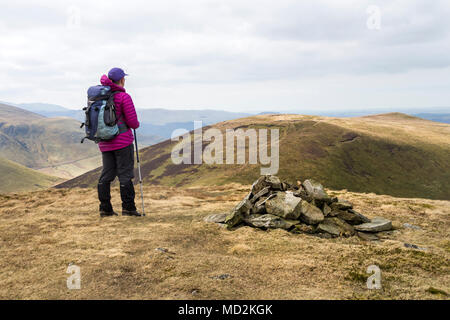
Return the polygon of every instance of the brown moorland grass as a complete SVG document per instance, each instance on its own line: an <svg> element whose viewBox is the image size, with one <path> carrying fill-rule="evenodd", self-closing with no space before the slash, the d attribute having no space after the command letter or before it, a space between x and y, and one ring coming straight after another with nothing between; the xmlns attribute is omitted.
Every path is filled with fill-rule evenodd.
<svg viewBox="0 0 450 320"><path fill-rule="evenodd" d="M245 194L250 186L232 184L205 188L145 187L148 216L141 218L126 217L98 218L96 192L92 189L51 189L27 193L0 195L0 299L447 299L450 288L449 258L450 254L449 226L450 222L450 201L397 198L387 196L339 191L329 191L334 195L341 196L353 202L356 209L370 217L382 216L392 220L396 231L382 233L382 242L365 242L356 237L348 238L326 239L304 234L293 234L279 230L265 231L244 227L231 232L214 224L202 222L205 215L230 210ZM377 264L382 270L382 290L370 290L366 289L367 266ZM81 290L68 290L66 286L66 269L71 262L81 267ZM115 210L121 209L117 189L113 191ZM427 249L426 251L405 248L404 243L411 243ZM420 230L402 227L405 222L417 226ZM230 274L228 278L222 280L215 277L222 274ZM164 247L168 252L156 250Z"/></svg>

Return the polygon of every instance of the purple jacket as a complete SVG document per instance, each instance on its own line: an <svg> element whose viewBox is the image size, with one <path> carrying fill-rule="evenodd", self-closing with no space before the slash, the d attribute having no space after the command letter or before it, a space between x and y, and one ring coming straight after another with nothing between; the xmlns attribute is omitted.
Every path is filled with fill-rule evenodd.
<svg viewBox="0 0 450 320"><path fill-rule="evenodd" d="M116 116L120 124L125 122L130 129L120 134L110 141L99 142L99 148L101 152L111 151L121 149L126 147L133 143L134 137L131 129L136 129L140 126L133 102L130 95L124 91L126 89L115 84L105 75L103 75L100 81L103 86L110 86L113 91L120 91L114 96L114 100L116 108Z"/></svg>

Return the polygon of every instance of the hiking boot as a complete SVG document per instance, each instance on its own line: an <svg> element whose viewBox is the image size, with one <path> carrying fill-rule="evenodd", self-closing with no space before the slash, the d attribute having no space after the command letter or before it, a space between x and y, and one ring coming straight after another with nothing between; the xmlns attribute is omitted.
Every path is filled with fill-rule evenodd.
<svg viewBox="0 0 450 320"><path fill-rule="evenodd" d="M122 207L123 211L131 212L135 212L137 210L135 204L135 193L134 186L132 182L133 181L129 181L125 183L120 182L120 192L122 203ZM136 214L131 214L134 215Z"/></svg>
<svg viewBox="0 0 450 320"><path fill-rule="evenodd" d="M100 217L118 216L118 214L116 212L112 211L106 211L100 210Z"/></svg>
<svg viewBox="0 0 450 320"><path fill-rule="evenodd" d="M100 215L103 216L113 215L113 209L110 200L111 200L110 189L110 183L99 183L98 186L98 197L100 201L99 212L100 210Z"/></svg>
<svg viewBox="0 0 450 320"><path fill-rule="evenodd" d="M141 214L135 210L131 211L123 209L122 211L122 215L125 216L142 216L142 214Z"/></svg>

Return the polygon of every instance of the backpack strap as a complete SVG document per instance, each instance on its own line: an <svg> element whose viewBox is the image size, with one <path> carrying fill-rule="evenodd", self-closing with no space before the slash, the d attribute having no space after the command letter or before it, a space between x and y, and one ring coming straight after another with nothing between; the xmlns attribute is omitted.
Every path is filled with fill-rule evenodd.
<svg viewBox="0 0 450 320"><path fill-rule="evenodd" d="M85 120L84 125L88 127L90 126L90 123L89 114L91 106L91 104L88 100L88 106L82 109L85 111ZM84 126L80 126L81 129Z"/></svg>
<svg viewBox="0 0 450 320"><path fill-rule="evenodd" d="M107 104L112 105L114 105L115 107L114 102L114 98L115 94L119 93L121 91L115 91L111 92L111 93L108 98Z"/></svg>

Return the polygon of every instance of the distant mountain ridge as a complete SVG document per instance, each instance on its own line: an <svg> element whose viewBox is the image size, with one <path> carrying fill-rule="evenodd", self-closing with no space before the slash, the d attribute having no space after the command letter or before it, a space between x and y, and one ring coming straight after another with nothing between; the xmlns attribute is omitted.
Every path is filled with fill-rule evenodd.
<svg viewBox="0 0 450 320"><path fill-rule="evenodd" d="M182 109L146 108L141 108L137 107L138 116L140 117L141 122L156 125L163 125L169 123L196 121L202 121L206 124L212 124L222 121L245 117L252 115L251 113L235 112L231 112L222 110L206 109L202 109L198 110L194 109ZM79 110L73 109L69 109L59 105L42 103L24 103L18 104L6 103L9 105L18 107L47 117L64 116L72 117L78 120L84 120L84 113L81 106Z"/></svg>
<svg viewBox="0 0 450 320"><path fill-rule="evenodd" d="M150 145L171 137L171 133L176 129L181 128L188 130L193 130L193 121L202 121L203 125L208 125L223 121L246 117L253 114L247 113L240 113L217 110L204 109L202 110L172 110L160 108L147 109L137 108L137 112L140 123L139 134L142 135L141 142L146 145ZM81 108L77 110L68 109L58 105L41 103L27 103L15 105L19 107L46 117L69 117L81 122L84 121L85 115Z"/></svg>
<svg viewBox="0 0 450 320"><path fill-rule="evenodd" d="M37 113L42 112L65 112L69 110L69 109L63 107L58 105L53 104L41 103L22 103L18 105L18 106L23 109L33 112Z"/></svg>
<svg viewBox="0 0 450 320"><path fill-rule="evenodd" d="M212 109L188 110L184 109L144 108L137 108L138 114L144 124L149 126L144 126L144 130L146 134L157 135L158 126L163 126L167 124L173 128L173 123L185 123L200 120L204 122L204 125L208 125L223 121L256 115L277 114L294 114L314 115L338 117L355 117L392 112L394 110L421 118L438 122L450 123L450 107L431 107L427 108L370 108L358 110L347 110L343 108L335 110L318 110L315 108L294 110L276 111L265 111L257 113L233 112ZM81 106L79 110L69 109L59 105L43 103L23 103L19 104L5 103L48 117L53 117L64 116L73 118L79 121L83 121L84 115ZM160 137L167 138L171 136L166 134Z"/></svg>
<svg viewBox="0 0 450 320"><path fill-rule="evenodd" d="M418 114L414 114L415 116L432 121L446 123L450 124L450 113L420 113Z"/></svg>

